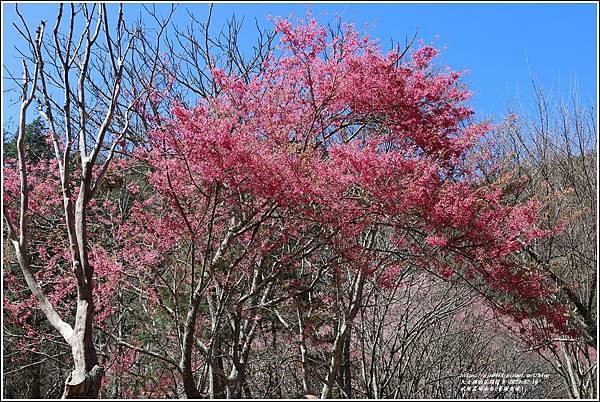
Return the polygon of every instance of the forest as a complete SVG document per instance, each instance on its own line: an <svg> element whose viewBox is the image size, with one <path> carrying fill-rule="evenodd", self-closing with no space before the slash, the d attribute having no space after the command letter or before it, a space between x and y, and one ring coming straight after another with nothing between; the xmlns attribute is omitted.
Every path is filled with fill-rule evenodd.
<svg viewBox="0 0 600 402"><path fill-rule="evenodd" d="M552 97L532 79L529 116L508 108L500 123L482 119L469 103L472 93L461 72L437 64L440 49L410 37L391 43L380 41L341 17L326 25L308 13L301 17L269 17L267 27L257 24L251 46L240 32L246 22L232 16L214 35L211 5L206 19L174 5L164 14L148 3L137 20L118 4L61 3L46 21L28 21L16 7L17 21L11 21L20 38L21 70L8 72L19 94L15 130L3 128L3 258L2 398L183 399L301 399L452 399L597 398L597 110L574 90L567 98ZM172 24L174 14L183 13L189 25Z"/></svg>

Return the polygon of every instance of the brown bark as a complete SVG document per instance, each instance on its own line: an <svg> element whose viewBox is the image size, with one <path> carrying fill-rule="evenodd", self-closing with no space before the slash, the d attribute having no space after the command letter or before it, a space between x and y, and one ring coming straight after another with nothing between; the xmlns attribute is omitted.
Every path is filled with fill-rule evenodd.
<svg viewBox="0 0 600 402"><path fill-rule="evenodd" d="M344 397L348 399L352 399L352 388L351 367L350 354L351 336L352 334L350 329L344 343L343 348L341 367L340 374L340 386L344 393Z"/></svg>
<svg viewBox="0 0 600 402"><path fill-rule="evenodd" d="M101 367L95 365L92 369L87 372L78 370L74 370L69 376L66 381L63 394L61 399L97 399L99 394L101 384L104 371Z"/></svg>
<svg viewBox="0 0 600 402"><path fill-rule="evenodd" d="M213 355L210 361L209 376L209 396L214 399L224 399L226 396L226 384L221 375L223 372L224 367L223 362L222 355L221 336L216 335L213 345Z"/></svg>
<svg viewBox="0 0 600 402"><path fill-rule="evenodd" d="M194 333L198 309L199 303L199 297L193 297L191 301L191 305L186 318L182 346L182 352L180 366L185 393L188 399L198 399L201 397L196 384L192 367L192 355L194 343Z"/></svg>

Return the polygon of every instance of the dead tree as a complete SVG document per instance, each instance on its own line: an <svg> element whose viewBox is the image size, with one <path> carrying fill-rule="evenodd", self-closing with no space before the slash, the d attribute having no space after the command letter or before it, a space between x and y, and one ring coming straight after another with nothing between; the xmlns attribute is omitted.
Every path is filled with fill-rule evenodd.
<svg viewBox="0 0 600 402"><path fill-rule="evenodd" d="M31 33L27 23L17 7L20 22L13 24L28 48L16 50L22 55L23 75L19 83L21 90L21 102L17 142L20 189L20 208L16 214L10 215L4 206L4 216L19 265L29 288L37 300L39 307L50 323L69 344L74 367L65 383L63 398L96 398L99 394L103 372L94 343L94 268L90 263L86 212L116 153L124 150L124 141L130 134L135 111L148 97L149 87L135 86L130 67L136 55L133 50L144 36L139 25L128 27L124 19L122 6L117 9L116 22L112 22L106 4L93 5L59 4L53 28L47 27L45 21L40 22L35 33ZM31 251L28 245L30 227L29 216L28 162L25 152L25 131L29 109L34 103L47 123L60 179L63 204L63 214L70 251L72 277L77 284L75 316L65 320L55 309L33 274L30 265ZM151 77L156 69L148 63L135 72ZM162 30L153 35L159 40ZM156 64L158 54L151 60ZM162 21L158 28L166 26Z"/></svg>

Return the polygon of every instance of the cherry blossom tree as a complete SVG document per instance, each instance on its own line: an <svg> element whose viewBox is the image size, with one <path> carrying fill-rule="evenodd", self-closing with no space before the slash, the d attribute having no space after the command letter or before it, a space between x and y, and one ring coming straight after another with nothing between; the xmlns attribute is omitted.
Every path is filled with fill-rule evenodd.
<svg viewBox="0 0 600 402"><path fill-rule="evenodd" d="M156 300L172 314L181 349L172 356L161 356L180 372L187 397L199 397L204 386L194 379L196 349L200 350L209 378L209 396L241 397L244 391L245 373L259 321L266 311L276 312L277 304L307 296L313 306L326 295L318 295L317 284L331 287L331 296L324 297L336 313L335 334L320 392L322 398L331 397L354 321L361 307L365 279L375 272L386 271L390 282L407 262L424 269L433 268L443 276L463 275L503 312L522 321L539 317L549 332L569 331L564 307L552 299L555 290L546 284L544 274L511 258L529 244L554 232L537 224L539 201L511 203L510 195L518 186L510 175L488 182L478 166L490 159L478 148L490 125L471 122L473 111L464 104L471 94L459 80L461 74L450 70L436 71L431 64L438 51L427 44L413 50L383 52L379 44L342 23L338 31L328 31L311 18L294 24L287 19L274 19L279 45L266 55L259 73L242 75L227 72L208 63L216 90L192 107L174 101L169 115L160 117L148 135L151 148L137 151L136 158L149 167L148 182L153 194L134 208L133 218L122 235L131 245L129 264L178 281ZM301 360L306 363L307 309L300 304L295 323L278 313L278 320L299 340ZM211 329L203 341L198 331L198 313L205 302ZM315 392L309 387L305 368L304 392ZM181 306L182 291L187 301Z"/></svg>
<svg viewBox="0 0 600 402"><path fill-rule="evenodd" d="M323 26L309 14L305 19L274 18L271 30L259 31L259 41L250 57L241 54L237 40L239 24L229 21L229 35L217 40L209 37L210 18L201 24L192 14L192 28L167 35L168 20L148 9L158 28L151 34L136 25L126 26L121 7L112 25L106 5L60 5L50 40L42 23L32 36L24 20L21 32L32 54L25 60L16 159L4 159L4 217L13 251L4 306L18 333L38 342L53 340L29 317L39 310L62 337L74 365L64 387L63 397L98 397L103 382L115 397L251 398L257 395L288 397L287 391L322 397L440 395L441 374L471 363L481 369L512 363L477 360L499 335L482 331L476 320L487 319L532 347L555 337L589 335L551 274L530 258L538 245L557 236L562 222L541 219L550 199L532 194L521 197L528 183L494 159L486 136L495 126L476 120L461 73L436 64L437 48L423 43L385 50L381 43L340 20L337 26ZM55 157L33 161L26 157L27 112L35 101L47 127L46 137ZM450 339L469 331L470 347ZM444 348L465 353L465 360L457 363ZM436 356L448 363L431 368ZM419 383L418 374L434 383Z"/></svg>

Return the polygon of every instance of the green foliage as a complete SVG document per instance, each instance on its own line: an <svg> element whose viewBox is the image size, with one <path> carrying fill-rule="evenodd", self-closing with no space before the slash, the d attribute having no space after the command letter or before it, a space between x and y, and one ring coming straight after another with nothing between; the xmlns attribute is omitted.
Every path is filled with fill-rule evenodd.
<svg viewBox="0 0 600 402"><path fill-rule="evenodd" d="M24 140L24 144L27 162L31 163L35 163L41 160L53 158L53 150L50 144L46 142L47 127L41 118L37 118L30 123L26 125ZM3 161L8 158L17 159L18 155L17 150L17 142L18 132L16 132L12 135L9 135L5 130L3 140L4 144Z"/></svg>

